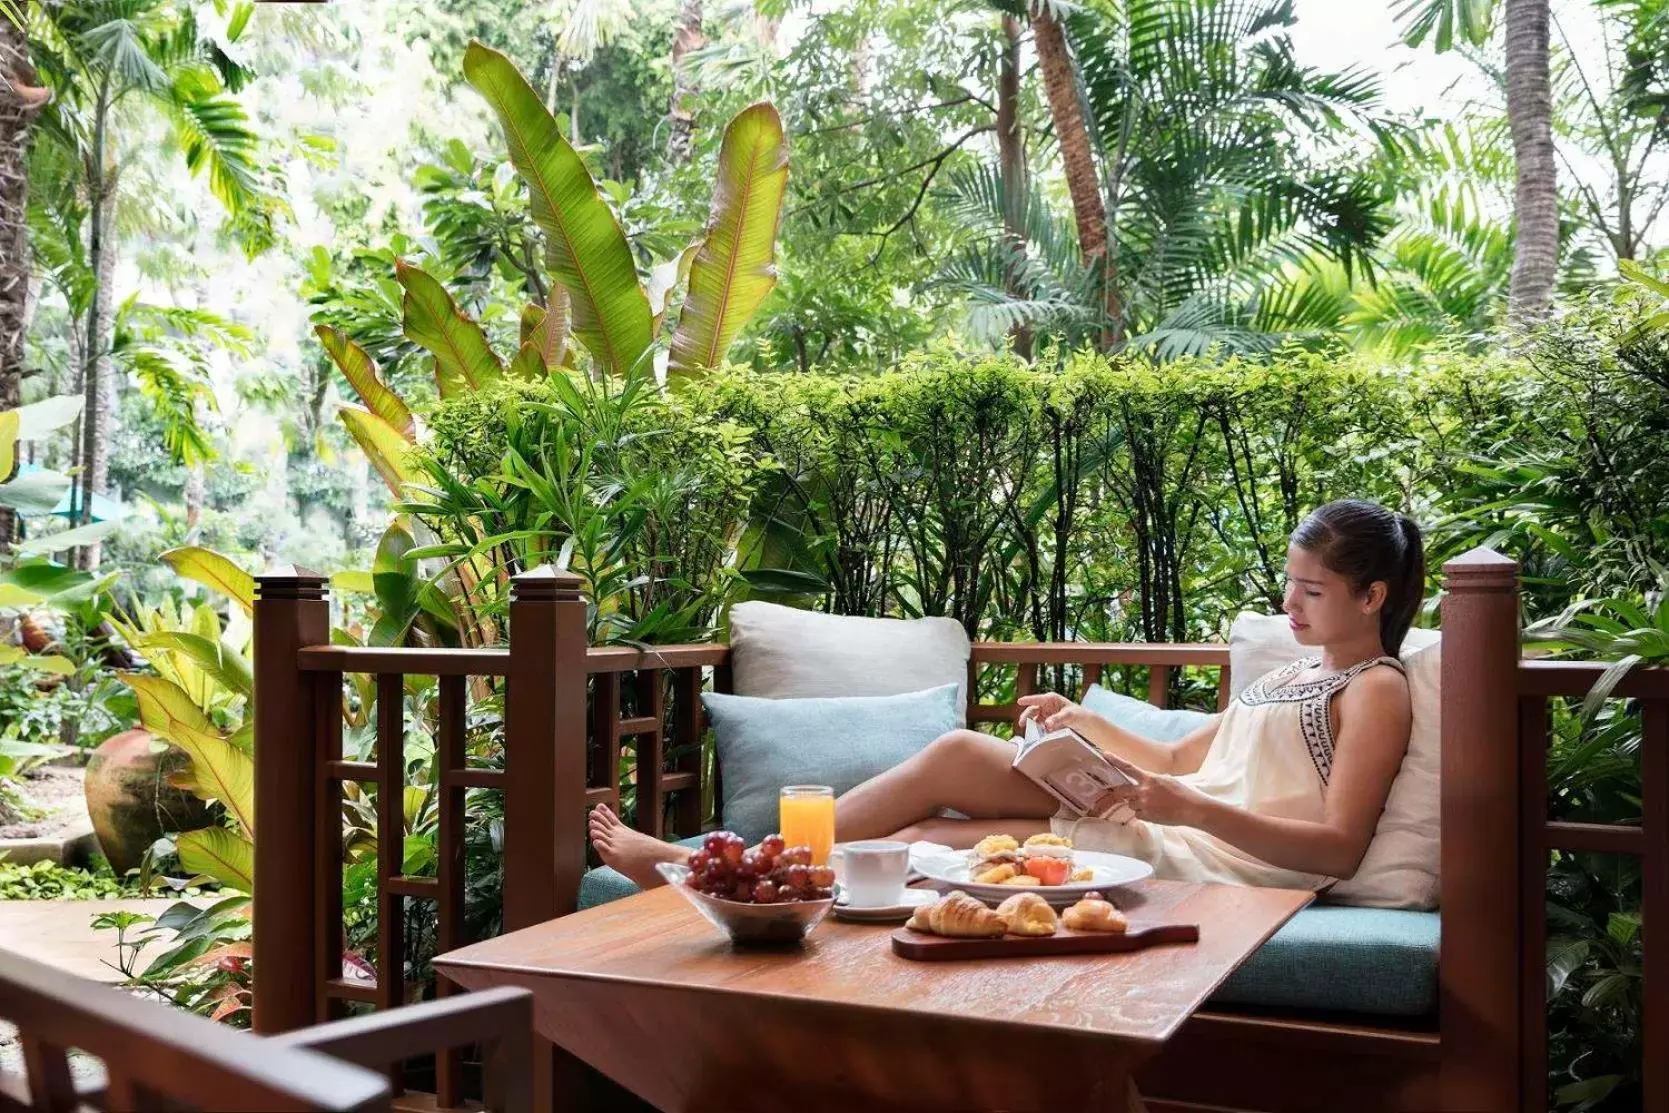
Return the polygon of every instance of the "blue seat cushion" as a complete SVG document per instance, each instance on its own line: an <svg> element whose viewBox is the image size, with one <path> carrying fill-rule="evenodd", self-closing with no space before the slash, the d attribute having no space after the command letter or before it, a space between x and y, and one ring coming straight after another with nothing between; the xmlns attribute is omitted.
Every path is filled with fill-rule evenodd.
<svg viewBox="0 0 1669 1113"><path fill-rule="evenodd" d="M1221 987L1212 1002L1392 1016L1420 1016L1434 1011L1440 930L1438 913L1326 905L1316 905L1299 912L1246 961Z"/></svg>
<svg viewBox="0 0 1669 1113"><path fill-rule="evenodd" d="M640 891L637 885L614 869L604 866L587 871L582 877L578 898L578 908L582 910L602 905L634 894ZM679 841L673 844L694 849L701 845L703 836L697 836Z"/></svg>

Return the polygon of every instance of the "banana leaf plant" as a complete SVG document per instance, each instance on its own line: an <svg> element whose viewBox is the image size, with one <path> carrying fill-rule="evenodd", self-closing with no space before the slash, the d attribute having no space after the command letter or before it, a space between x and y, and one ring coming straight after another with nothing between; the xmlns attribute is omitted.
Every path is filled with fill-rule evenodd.
<svg viewBox="0 0 1669 1113"><path fill-rule="evenodd" d="M623 230L588 169L534 89L504 55L475 41L465 53L464 77L486 100L502 126L511 161L527 187L532 218L542 232L551 293L544 304L530 304L521 313L517 349L506 358L494 351L484 329L461 310L442 284L417 266L397 264L405 336L428 354L439 396L447 400L507 378L538 379L576 369L576 341L601 376L648 375L656 358L663 323L680 282L688 287L666 348L666 371L673 381L702 375L721 364L735 339L776 282L775 249L788 176L787 144L779 114L769 103L754 104L734 117L724 132L707 227L702 238L641 282ZM338 328L321 324L315 330L324 348L364 403L339 411L344 425L397 497L424 479L409 459L420 432L411 408L389 387L365 349ZM494 631L474 605L482 579L504 575L473 558L454 561L442 583L464 605L458 608L463 644L490 644Z"/></svg>
<svg viewBox="0 0 1669 1113"><path fill-rule="evenodd" d="M177 606L170 602L111 618L122 639L151 666L151 672L126 671L119 674L135 695L140 722L148 731L183 751L191 760L174 783L206 800L218 802L226 813L224 826L181 833L173 840L182 866L193 874L210 877L230 888L252 893L255 831L252 697L254 693L251 633L255 578L228 557L205 548L189 547L166 552L162 558L183 578L200 584L232 604L230 620L223 624L213 604ZM458 638L455 612L446 599L420 575L410 553L416 542L398 521L384 533L371 571L340 573L332 582L340 593L372 595L370 630L336 629L331 634L337 643L381 645L454 644ZM376 695L374 678L355 676L355 698L344 701L344 719L349 731L362 732L370 721ZM367 823L365 802L355 790L344 803L344 822L360 853L376 844Z"/></svg>

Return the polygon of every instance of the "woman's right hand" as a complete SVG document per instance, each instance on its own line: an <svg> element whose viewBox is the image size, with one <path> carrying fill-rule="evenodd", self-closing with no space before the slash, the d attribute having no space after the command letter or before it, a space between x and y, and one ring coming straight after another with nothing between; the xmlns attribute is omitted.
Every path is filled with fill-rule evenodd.
<svg viewBox="0 0 1669 1113"><path fill-rule="evenodd" d="M1017 725L1022 734L1028 721L1037 721L1047 732L1065 728L1080 729L1091 714L1080 705L1057 693L1046 692L1020 697L1017 702L1022 709Z"/></svg>

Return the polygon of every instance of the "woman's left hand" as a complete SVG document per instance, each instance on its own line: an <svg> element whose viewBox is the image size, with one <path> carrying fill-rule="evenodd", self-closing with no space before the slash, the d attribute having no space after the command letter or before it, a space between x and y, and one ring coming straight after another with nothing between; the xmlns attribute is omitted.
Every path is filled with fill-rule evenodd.
<svg viewBox="0 0 1669 1113"><path fill-rule="evenodd" d="M1112 799L1129 806L1135 817L1150 823L1175 826L1202 827L1204 811L1211 798L1175 777L1144 770L1116 755L1103 752L1104 756L1133 783L1112 789L1102 800Z"/></svg>

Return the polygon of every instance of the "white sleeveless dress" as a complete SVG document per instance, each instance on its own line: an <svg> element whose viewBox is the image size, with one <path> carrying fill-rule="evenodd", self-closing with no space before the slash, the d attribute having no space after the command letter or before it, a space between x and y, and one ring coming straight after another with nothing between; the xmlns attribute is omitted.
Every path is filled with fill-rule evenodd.
<svg viewBox="0 0 1669 1113"><path fill-rule="evenodd" d="M1290 678L1319 664L1320 658L1311 656L1273 671L1248 686L1226 709L1200 770L1177 779L1226 804L1261 815L1321 822L1334 751L1331 699L1364 670L1380 665L1403 669L1396 657L1378 657L1310 681L1289 685ZM1151 863L1158 878L1318 891L1334 883L1334 878L1279 868L1254 857L1196 828L1152 824L1139 820L1123 823L1056 815L1051 828L1081 849L1122 854Z"/></svg>

